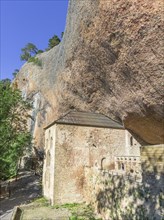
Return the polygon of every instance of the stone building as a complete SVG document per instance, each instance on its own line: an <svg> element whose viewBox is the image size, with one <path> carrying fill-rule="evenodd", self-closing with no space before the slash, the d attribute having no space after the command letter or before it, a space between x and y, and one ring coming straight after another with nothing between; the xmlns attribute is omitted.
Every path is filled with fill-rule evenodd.
<svg viewBox="0 0 164 220"><path fill-rule="evenodd" d="M45 151L46 155L44 163L43 174L43 193L45 197L51 201L51 204L61 204L66 203L81 202L85 201L85 186L87 179L85 172L86 168L89 169L94 168L100 170L105 170L109 172L127 173L128 172L137 173L140 165L139 157L140 155L140 145L132 135L119 123L102 114L94 113L70 111L66 115L50 124L45 129Z"/></svg>

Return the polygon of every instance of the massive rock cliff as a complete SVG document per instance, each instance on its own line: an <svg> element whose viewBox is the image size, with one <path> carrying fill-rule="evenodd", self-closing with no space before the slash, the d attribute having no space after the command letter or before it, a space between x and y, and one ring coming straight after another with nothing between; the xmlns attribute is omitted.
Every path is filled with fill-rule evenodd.
<svg viewBox="0 0 164 220"><path fill-rule="evenodd" d="M70 0L65 33L61 43L49 51L39 55L39 59L42 60L42 68L30 63L26 63L21 69L15 81L25 97L32 98L34 102L34 109L32 113L31 130L33 131L37 147L43 145L43 127L61 116L66 112L71 109L99 112L117 120L123 121L125 128L129 129L147 143L154 144L162 143L164 139L163 109L162 66L163 33L162 28L163 5L161 0L120 0L88 0L82 1Z"/></svg>

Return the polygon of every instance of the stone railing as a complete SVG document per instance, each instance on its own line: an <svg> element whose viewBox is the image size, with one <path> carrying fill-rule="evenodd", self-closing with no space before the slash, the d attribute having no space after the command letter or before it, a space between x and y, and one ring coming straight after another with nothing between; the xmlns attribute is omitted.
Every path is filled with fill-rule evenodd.
<svg viewBox="0 0 164 220"><path fill-rule="evenodd" d="M141 174L141 164L140 157L138 156L118 156L116 157L115 158L115 170L121 173L123 173L133 175L137 175Z"/></svg>

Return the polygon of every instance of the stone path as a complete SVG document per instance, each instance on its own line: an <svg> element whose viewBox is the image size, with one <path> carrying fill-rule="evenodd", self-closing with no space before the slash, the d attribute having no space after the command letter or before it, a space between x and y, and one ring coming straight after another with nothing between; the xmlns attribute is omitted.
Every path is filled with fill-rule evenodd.
<svg viewBox="0 0 164 220"><path fill-rule="evenodd" d="M35 198L39 197L41 194L41 188L40 177L35 175L31 173L27 173L23 175L16 181L11 182L11 194L10 198L6 197L6 198L0 200L0 220L9 220L12 214L13 208L22 204L26 204Z"/></svg>

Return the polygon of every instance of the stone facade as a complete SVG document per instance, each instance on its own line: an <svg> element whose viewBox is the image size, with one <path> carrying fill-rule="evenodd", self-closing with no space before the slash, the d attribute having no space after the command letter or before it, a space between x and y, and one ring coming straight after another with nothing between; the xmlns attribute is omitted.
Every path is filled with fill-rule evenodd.
<svg viewBox="0 0 164 220"><path fill-rule="evenodd" d="M116 219L120 220L131 219L140 219L161 220L164 215L164 205L163 201L164 189L164 145L151 145L149 146L141 146L141 152L140 161L138 164L138 166L141 161L141 172L139 172L140 176L138 174L134 176L135 168L133 173L127 171L126 173L121 172L105 170L96 169L95 167L89 168L85 168L85 179L86 179L84 187L85 189L85 196L86 202L92 205L97 213L105 220ZM126 162L127 157L119 157L119 159ZM128 157L131 159L131 163L133 163L133 157ZM136 162L138 157L136 157Z"/></svg>
<svg viewBox="0 0 164 220"><path fill-rule="evenodd" d="M110 172L116 172L124 174L131 171L127 169L132 163L131 158L134 160L133 167L136 167L135 164L139 164L138 158L140 154L139 148L140 144L133 138L129 132L123 129L105 128L92 127L76 125L60 124L56 123L46 129L45 134L45 147L46 155L44 163L43 182L43 186L44 196L50 200L52 204L60 204L87 201L87 188L86 184L89 180L86 174L86 169L92 170L93 169L102 170ZM118 160L120 157L120 160L124 167L118 168ZM124 161L128 158L128 161Z"/></svg>

